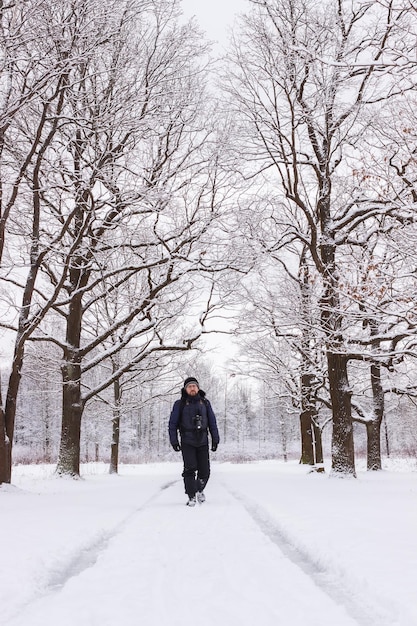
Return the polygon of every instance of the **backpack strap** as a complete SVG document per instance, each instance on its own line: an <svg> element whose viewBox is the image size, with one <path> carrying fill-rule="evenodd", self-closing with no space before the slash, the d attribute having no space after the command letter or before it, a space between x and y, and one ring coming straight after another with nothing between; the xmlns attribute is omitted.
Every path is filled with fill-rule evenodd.
<svg viewBox="0 0 417 626"><path fill-rule="evenodd" d="M182 417L184 408L186 404L186 399L183 395L180 400L179 415L179 423L178 421L179 426L181 425ZM208 407L208 402L206 398L201 396L200 397L200 398L206 407L206 410Z"/></svg>

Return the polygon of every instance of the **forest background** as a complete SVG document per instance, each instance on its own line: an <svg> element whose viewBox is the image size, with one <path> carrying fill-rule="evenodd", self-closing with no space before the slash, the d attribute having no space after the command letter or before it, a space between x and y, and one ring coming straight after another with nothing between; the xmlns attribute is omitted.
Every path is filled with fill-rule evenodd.
<svg viewBox="0 0 417 626"><path fill-rule="evenodd" d="M96 0L20 1L1 5L0 124L0 308L1 346L0 482L10 482L14 462L56 462L58 474L79 476L81 460L107 460L113 472L119 463L176 458L167 442L167 419L186 375L197 375L217 414L222 441L218 459L295 458L322 470L324 455L331 456L333 475L355 476L355 454L366 454L368 470L380 470L382 454L416 455L416 116L416 6L412 0L331 1L318 4L310 0L249 0L222 58L216 58L196 22L184 20L178 0L116 0L103 5ZM231 357L219 360L212 336Z"/></svg>

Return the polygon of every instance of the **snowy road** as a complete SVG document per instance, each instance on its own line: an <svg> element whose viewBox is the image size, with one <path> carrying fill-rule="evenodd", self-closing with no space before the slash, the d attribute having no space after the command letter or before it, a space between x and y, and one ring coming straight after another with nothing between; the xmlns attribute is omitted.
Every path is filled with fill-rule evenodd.
<svg viewBox="0 0 417 626"><path fill-rule="evenodd" d="M216 484L210 492L208 502L191 510L185 506L180 482L158 491L150 500L115 529L114 533L80 554L73 567L56 578L43 597L29 604L8 626L72 626L141 625L148 626L185 626L196 623L196 615L200 626L219 624L242 626L267 626L304 624L306 619L311 626L352 626L358 622L349 617L343 605L338 605L304 572L288 558L265 532L256 518L221 484Z"/></svg>
<svg viewBox="0 0 417 626"><path fill-rule="evenodd" d="M415 560L404 567L402 542L413 556L414 552L416 511L415 498L417 478L364 477L362 481L331 481L324 477L308 477L296 466L266 465L240 467L216 466L207 491L207 502L192 509L186 507L179 464L168 464L161 468L140 467L122 476L88 476L86 481L36 480L0 493L0 514L5 532L0 537L0 550L3 556L0 577L0 626L195 626L304 626L416 626L414 600ZM387 522L399 531L391 537L392 560L375 561L380 553L373 517L392 492L399 498ZM384 568L404 577L396 591L388 580ZM380 594L383 579L392 594ZM339 524L344 524L344 538L341 544Z"/></svg>

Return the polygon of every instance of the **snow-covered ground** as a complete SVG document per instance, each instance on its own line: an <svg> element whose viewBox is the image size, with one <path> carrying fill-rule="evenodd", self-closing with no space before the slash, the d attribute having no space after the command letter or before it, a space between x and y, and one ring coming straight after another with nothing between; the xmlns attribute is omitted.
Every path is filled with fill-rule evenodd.
<svg viewBox="0 0 417 626"><path fill-rule="evenodd" d="M295 464L270 461L239 465L212 463L212 477L206 490L207 502L192 509L185 506L180 463L121 467L119 476L108 476L105 466L85 465L82 481L54 478L52 467L19 467L14 470L13 485L0 487L0 622L2 626L177 626L302 626L417 626L417 467L393 467L378 473L358 472L358 479L342 480L319 474L308 474L306 468Z"/></svg>

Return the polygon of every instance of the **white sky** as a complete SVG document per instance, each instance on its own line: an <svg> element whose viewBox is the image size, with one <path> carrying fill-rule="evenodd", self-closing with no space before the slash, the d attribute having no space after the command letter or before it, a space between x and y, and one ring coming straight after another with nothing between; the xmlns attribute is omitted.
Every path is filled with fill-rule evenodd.
<svg viewBox="0 0 417 626"><path fill-rule="evenodd" d="M213 453L212 475L206 489L207 502L192 509L186 506L179 461L157 465L121 466L119 476L109 475L107 465L84 465L84 481L52 478L53 466L15 467L12 487L4 484L0 489L0 596L1 626L255 626L417 626L417 475L415 462L396 468L392 459L384 472L358 472L358 480L330 478L328 474L308 474L307 466L276 461L241 464L219 463Z"/></svg>
<svg viewBox="0 0 417 626"><path fill-rule="evenodd" d="M203 29L207 32L208 38L217 42L222 45L227 44L227 30L233 23L236 13L247 11L248 5L247 0L183 0L182 5L184 14L187 18L195 16Z"/></svg>

